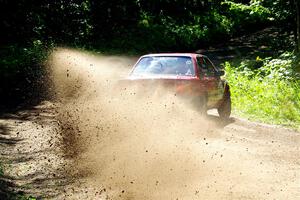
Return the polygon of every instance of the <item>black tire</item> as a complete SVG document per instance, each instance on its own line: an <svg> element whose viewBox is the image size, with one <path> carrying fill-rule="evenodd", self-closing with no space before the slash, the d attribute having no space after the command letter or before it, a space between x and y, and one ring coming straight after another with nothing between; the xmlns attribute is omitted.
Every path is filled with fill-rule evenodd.
<svg viewBox="0 0 300 200"><path fill-rule="evenodd" d="M221 119L225 120L229 119L231 112L231 97L229 88L227 85L227 88L225 90L222 103L221 104L217 110L218 110L218 113Z"/></svg>

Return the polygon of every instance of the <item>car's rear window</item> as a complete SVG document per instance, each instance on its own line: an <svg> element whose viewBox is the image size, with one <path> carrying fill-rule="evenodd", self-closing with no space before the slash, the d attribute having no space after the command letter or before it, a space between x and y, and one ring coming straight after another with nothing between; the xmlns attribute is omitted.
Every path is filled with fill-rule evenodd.
<svg viewBox="0 0 300 200"><path fill-rule="evenodd" d="M183 56L151 56L147 57L144 57L138 62L131 75L131 76L150 75L174 75L195 76L195 72L193 64L191 57Z"/></svg>

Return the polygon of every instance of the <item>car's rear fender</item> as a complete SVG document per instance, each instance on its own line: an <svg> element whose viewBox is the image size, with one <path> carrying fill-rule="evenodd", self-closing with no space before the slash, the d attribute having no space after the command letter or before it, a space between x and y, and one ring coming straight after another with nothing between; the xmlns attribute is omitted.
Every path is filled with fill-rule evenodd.
<svg viewBox="0 0 300 200"><path fill-rule="evenodd" d="M137 89L137 91L141 92L145 92L149 91L150 92L155 89L155 90L159 88L164 88L168 89L165 91L171 92L177 95L188 97L192 97L199 96L206 94L207 88L207 87L201 80L197 79L144 79L127 79L120 81L119 85L123 87L123 88L130 87Z"/></svg>

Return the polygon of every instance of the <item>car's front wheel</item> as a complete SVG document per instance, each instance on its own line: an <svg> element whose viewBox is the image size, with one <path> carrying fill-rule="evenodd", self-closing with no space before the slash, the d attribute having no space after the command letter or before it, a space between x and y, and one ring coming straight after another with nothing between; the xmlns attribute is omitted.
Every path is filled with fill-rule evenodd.
<svg viewBox="0 0 300 200"><path fill-rule="evenodd" d="M224 93L223 99L221 104L217 110L218 110L218 115L219 113L220 118L225 120L229 118L231 113L231 97L229 87L227 87Z"/></svg>

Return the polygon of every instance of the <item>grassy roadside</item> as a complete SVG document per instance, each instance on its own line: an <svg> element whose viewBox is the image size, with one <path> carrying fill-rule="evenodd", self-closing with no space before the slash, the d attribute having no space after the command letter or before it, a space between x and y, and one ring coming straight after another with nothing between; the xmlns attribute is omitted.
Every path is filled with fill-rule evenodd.
<svg viewBox="0 0 300 200"><path fill-rule="evenodd" d="M225 63L226 78L231 86L232 100L234 111L237 115L249 118L250 120L263 122L272 124L276 124L294 128L300 130L300 85L299 58L294 53L288 52L276 58L268 58L262 59L258 57L254 60L237 60Z"/></svg>

